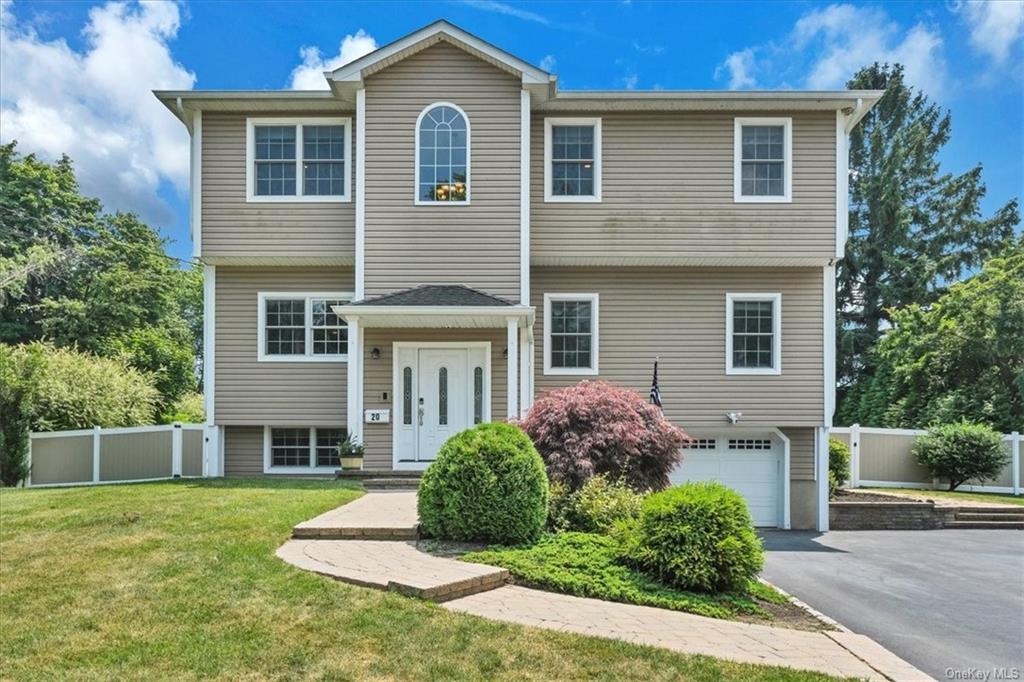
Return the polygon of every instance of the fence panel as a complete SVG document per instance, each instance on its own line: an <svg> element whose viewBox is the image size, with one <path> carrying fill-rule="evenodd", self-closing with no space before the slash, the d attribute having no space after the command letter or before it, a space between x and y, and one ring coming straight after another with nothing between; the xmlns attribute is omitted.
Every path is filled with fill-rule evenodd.
<svg viewBox="0 0 1024 682"><path fill-rule="evenodd" d="M860 481L905 482L919 484L932 484L932 477L927 469L917 464L912 453L912 447L918 434L904 432L878 433L862 429L860 439Z"/></svg>
<svg viewBox="0 0 1024 682"><path fill-rule="evenodd" d="M186 477L199 477L203 475L204 435L202 427L191 427L185 426L183 430L182 439L182 469L181 476Z"/></svg>
<svg viewBox="0 0 1024 682"><path fill-rule="evenodd" d="M152 432L109 434L101 435L100 460L100 481L107 482L162 478L169 478L173 475L172 466L172 431L169 429Z"/></svg>
<svg viewBox="0 0 1024 682"><path fill-rule="evenodd" d="M32 459L31 478L31 485L73 484L93 481L93 434L89 434L37 438L33 436L31 442L31 455Z"/></svg>

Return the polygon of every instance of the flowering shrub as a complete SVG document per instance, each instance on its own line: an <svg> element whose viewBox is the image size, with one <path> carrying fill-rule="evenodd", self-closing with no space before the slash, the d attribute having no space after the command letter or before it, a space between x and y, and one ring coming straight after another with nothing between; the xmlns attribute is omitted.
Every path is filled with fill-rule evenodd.
<svg viewBox="0 0 1024 682"><path fill-rule="evenodd" d="M541 394L520 424L533 441L544 460L550 480L575 491L594 475L603 474L613 481L622 481L637 491L660 490L668 486L668 474L681 460L681 447L689 438L684 431L668 422L658 407L650 404L637 392L600 381L584 381L575 385Z"/></svg>

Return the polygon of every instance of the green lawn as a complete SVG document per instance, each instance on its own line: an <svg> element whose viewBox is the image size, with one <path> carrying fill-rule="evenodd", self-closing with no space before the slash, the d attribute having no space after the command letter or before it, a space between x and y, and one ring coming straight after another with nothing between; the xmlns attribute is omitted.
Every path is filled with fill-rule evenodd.
<svg viewBox="0 0 1024 682"><path fill-rule="evenodd" d="M1004 493L988 493L934 490L929 490L894 488L861 488L857 490L870 490L881 494L890 493L908 495L922 499L945 499L966 502L977 502L1000 503L1024 506L1024 496L1016 496Z"/></svg>
<svg viewBox="0 0 1024 682"><path fill-rule="evenodd" d="M397 595L345 585L286 565L272 554L296 523L359 496L359 491L335 482L214 480L64 489L0 490L0 668L5 679L159 679L205 677L225 679L365 679L480 679L484 678L557 679L819 680L826 677L776 668L742 665L617 642L503 624L449 612L433 604Z"/></svg>

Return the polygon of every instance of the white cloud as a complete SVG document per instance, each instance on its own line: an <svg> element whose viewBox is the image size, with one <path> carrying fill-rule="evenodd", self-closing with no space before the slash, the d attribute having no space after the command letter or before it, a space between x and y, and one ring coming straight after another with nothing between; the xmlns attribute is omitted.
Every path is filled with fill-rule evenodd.
<svg viewBox="0 0 1024 682"><path fill-rule="evenodd" d="M2 141L18 140L19 150L53 160L66 152L74 161L83 193L100 197L108 209L133 210L152 223L165 223L171 219L171 209L156 195L160 182L167 180L183 191L188 184L188 138L184 127L152 96L152 89L192 89L196 77L173 58L169 46L180 28L179 6L171 2L133 4L112 2L90 9L84 31L85 45L81 52L73 49L63 40L43 41L31 27L20 23L15 15L18 6L4 2L2 9L3 27L0 36L0 115L3 119Z"/></svg>
<svg viewBox="0 0 1024 682"><path fill-rule="evenodd" d="M987 55L1000 65L1006 62L1014 46L1019 45L1024 34L1024 0L985 1L970 0L954 5L954 11L960 14L970 29L970 42L975 49Z"/></svg>
<svg viewBox="0 0 1024 682"><path fill-rule="evenodd" d="M625 89L630 90L636 89L639 81L639 76L635 73L630 73L623 77L622 80Z"/></svg>
<svg viewBox="0 0 1024 682"><path fill-rule="evenodd" d="M942 37L936 29L919 23L905 30L881 9L847 4L835 4L803 14L790 33L779 40L747 48L729 55L716 70L715 77L720 80L727 78L732 89L757 86L778 87L791 82L810 89L844 88L847 81L861 68L877 61L903 64L908 81L932 96L940 96L945 88L947 76Z"/></svg>
<svg viewBox="0 0 1024 682"><path fill-rule="evenodd" d="M481 10L513 17L523 20L541 24L547 25L551 22L542 15L494 0L462 0L462 4Z"/></svg>
<svg viewBox="0 0 1024 682"><path fill-rule="evenodd" d="M292 71L289 88L300 90L326 90L329 86L322 72L336 69L377 49L376 40L361 27L355 34L346 35L341 41L337 55L325 60L316 46L303 46L300 51L303 62Z"/></svg>
<svg viewBox="0 0 1024 682"><path fill-rule="evenodd" d="M543 70L547 72L553 72L556 66L556 59L554 55L548 54L543 57L539 63L539 67Z"/></svg>

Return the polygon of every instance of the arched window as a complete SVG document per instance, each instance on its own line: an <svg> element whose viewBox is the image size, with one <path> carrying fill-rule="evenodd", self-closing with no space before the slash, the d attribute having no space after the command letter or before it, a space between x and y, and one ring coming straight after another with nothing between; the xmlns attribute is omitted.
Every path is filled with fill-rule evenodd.
<svg viewBox="0 0 1024 682"><path fill-rule="evenodd" d="M442 102L430 105L420 114L417 124L416 203L421 204L448 203L468 203L470 196L470 132L469 121L462 109L453 103Z"/></svg>

